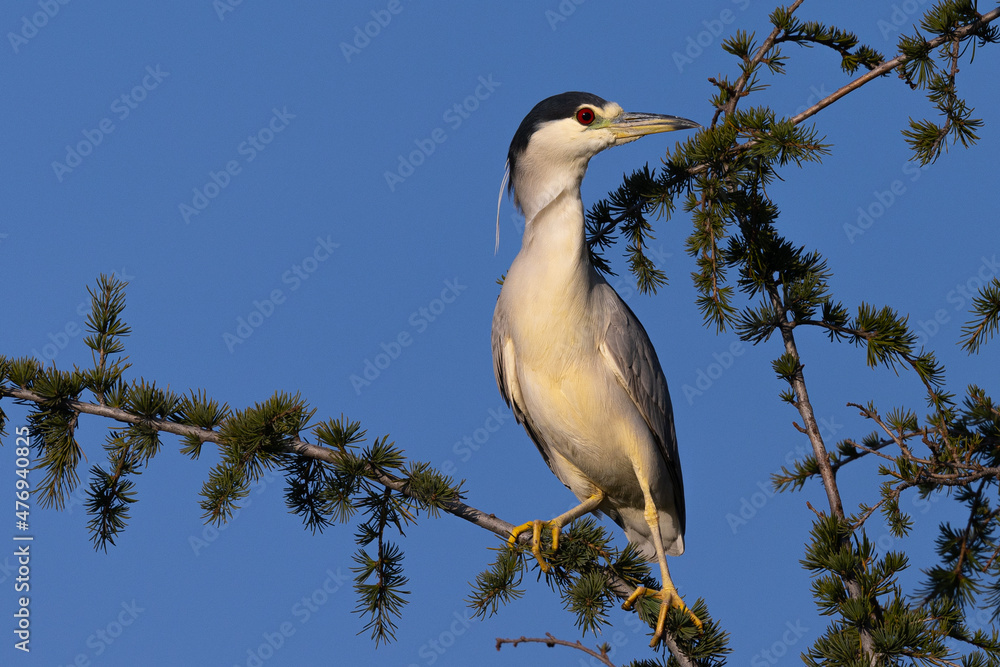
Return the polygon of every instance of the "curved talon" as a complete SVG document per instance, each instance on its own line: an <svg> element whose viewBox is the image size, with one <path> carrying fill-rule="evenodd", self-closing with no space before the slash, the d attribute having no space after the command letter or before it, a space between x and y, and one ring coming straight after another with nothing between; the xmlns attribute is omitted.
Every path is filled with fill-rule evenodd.
<svg viewBox="0 0 1000 667"><path fill-rule="evenodd" d="M534 522L530 521L526 523L516 527L511 531L511 535L508 539L508 543L512 546L516 544L518 537L524 532L528 530L533 528Z"/></svg>
<svg viewBox="0 0 1000 667"><path fill-rule="evenodd" d="M657 620L656 628L649 647L656 647L663 638L666 616L670 607L679 609L686 613L698 629L699 634L703 632L703 622L687 607L674 587L666 587L659 591L640 586L625 600L622 606L623 610L631 610L640 597L660 597L661 604Z"/></svg>
<svg viewBox="0 0 1000 667"><path fill-rule="evenodd" d="M628 611L632 609L639 597L645 595L648 589L644 586L638 586L635 590L625 601L622 605L622 609Z"/></svg>
<svg viewBox="0 0 1000 667"><path fill-rule="evenodd" d="M532 530L532 544L531 549L533 554L538 562L541 569L544 573L548 573L551 567L544 557L541 552L541 530L543 526L551 526L552 534L552 551L555 552L558 548L559 537L561 529L561 523L555 520L548 521L537 520L527 522L515 528L511 531L511 535L507 542L511 545L515 545L519 536L528 530Z"/></svg>
<svg viewBox="0 0 1000 667"><path fill-rule="evenodd" d="M604 492L596 488L591 495L580 504L566 512L548 521L537 520L525 523L513 529L508 541L511 546L515 545L519 536L528 530L532 530L532 552L536 558L542 571L547 574L551 567L541 554L541 530L543 525L551 528L552 535L551 544L551 549L553 553L557 551L562 527L571 523L581 516L595 510L605 498Z"/></svg>

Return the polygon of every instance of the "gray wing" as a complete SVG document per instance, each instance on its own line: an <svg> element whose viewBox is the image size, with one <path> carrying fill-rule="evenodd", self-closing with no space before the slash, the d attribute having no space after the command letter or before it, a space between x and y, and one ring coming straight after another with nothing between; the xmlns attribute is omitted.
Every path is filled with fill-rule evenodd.
<svg viewBox="0 0 1000 667"><path fill-rule="evenodd" d="M643 326L628 306L607 283L595 288L601 292L603 310L607 315L607 327L605 337L599 348L610 364L616 376L640 412L651 432L673 482L674 503L678 516L681 535L685 532L686 523L683 484L671 403L665 377L652 344Z"/></svg>
<svg viewBox="0 0 1000 667"><path fill-rule="evenodd" d="M517 422L522 425L540 452L548 467L552 469L547 445L532 422L524 404L516 370L517 364L515 347L509 333L508 319L501 294L494 316L492 330L492 350L495 375L499 390L507 405L511 408Z"/></svg>

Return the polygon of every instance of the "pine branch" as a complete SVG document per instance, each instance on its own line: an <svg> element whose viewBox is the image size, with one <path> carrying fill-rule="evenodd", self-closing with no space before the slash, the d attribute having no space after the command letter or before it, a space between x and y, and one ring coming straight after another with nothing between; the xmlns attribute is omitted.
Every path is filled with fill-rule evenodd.
<svg viewBox="0 0 1000 667"><path fill-rule="evenodd" d="M124 409L73 399L62 400L62 408L80 414L88 414L103 417L126 424L140 424L155 431L175 434L190 440L223 444L224 439L218 430L193 426L159 418L142 417ZM441 510L491 532L505 539L512 533L515 525L469 505L456 498L442 500L436 506ZM343 465L351 456L345 451L337 451L316 445L296 437L285 440L284 452L335 465ZM368 472L373 480L386 489L416 500L423 500L407 479L389 474L382 469L370 467ZM0 398L7 397L40 405L45 399L30 389L14 388L0 383ZM624 601L635 589L635 585L610 572L607 577L609 587L618 599ZM681 667L696 667L699 663L686 656L669 632L664 638L664 642ZM366 578L376 571L372 565L375 560L359 554L359 578L363 573ZM529 533L520 535L519 544L527 545L532 537ZM368 625L375 631L380 627L391 632L390 626L377 626L378 621L374 620ZM381 589L365 589L366 593Z"/></svg>
<svg viewBox="0 0 1000 667"><path fill-rule="evenodd" d="M901 54L876 66L815 103L807 109L791 117L788 121L793 126L801 124L835 102L873 81L914 60L912 55ZM947 36L940 36L924 43L926 50L930 51L949 41L960 40L985 29L1000 17L1000 7L982 15L978 19L960 27ZM735 85L729 86L723 82L710 79L715 85L727 87L727 100L724 109L717 109L710 127L715 127L721 114L730 109L735 109L736 100L746 95L746 82L742 78ZM746 151L758 144L760 139L751 139L742 143L734 144L731 149L733 156ZM703 173L712 166L704 161L689 167L689 173L692 177ZM766 42L757 51L753 59L759 64L763 56L765 46L773 47L773 39L771 45ZM782 31L776 27L768 37L775 39ZM794 7L801 3L795 3Z"/></svg>
<svg viewBox="0 0 1000 667"><path fill-rule="evenodd" d="M912 56L901 54L879 65L830 94L802 112L794 116L790 119L792 123L798 124L815 115L838 100L874 80L913 60ZM930 51L949 41L957 39L962 39L982 29L1000 17L1000 7L983 15L978 19L956 29L948 36L943 35L926 42L926 50Z"/></svg>
<svg viewBox="0 0 1000 667"><path fill-rule="evenodd" d="M990 339L1000 331L1000 279L994 277L991 282L983 287L977 296L973 299L971 311L976 318L963 326L961 346L970 354L978 352L983 344Z"/></svg>
<svg viewBox="0 0 1000 667"><path fill-rule="evenodd" d="M721 84L712 80L717 85L725 92L727 96L722 103L718 105L709 127L715 127L721 115L731 116L735 111L738 100L748 94L748 87L753 88L754 74L761 63L767 60L767 56L784 29L775 18L779 12L790 19L792 15L805 0L796 0L787 8L781 8L772 15L772 20L776 25L757 50L752 57L743 56L742 74L733 85Z"/></svg>

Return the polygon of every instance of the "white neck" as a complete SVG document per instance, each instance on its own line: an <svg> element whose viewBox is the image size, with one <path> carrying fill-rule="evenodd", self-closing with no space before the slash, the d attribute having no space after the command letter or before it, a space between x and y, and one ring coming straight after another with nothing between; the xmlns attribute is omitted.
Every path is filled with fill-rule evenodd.
<svg viewBox="0 0 1000 667"><path fill-rule="evenodd" d="M531 221L551 203L566 193L579 199L580 186L585 175L590 157L571 156L539 150L523 154L517 163L516 172L511 174L512 183L516 202L523 212L527 221Z"/></svg>
<svg viewBox="0 0 1000 667"><path fill-rule="evenodd" d="M547 202L545 206L526 219L525 229L522 240L522 252L541 253L552 263L561 264L566 261L577 263L585 263L589 262L585 239L585 229L582 223L584 211L579 188L575 188L564 190Z"/></svg>

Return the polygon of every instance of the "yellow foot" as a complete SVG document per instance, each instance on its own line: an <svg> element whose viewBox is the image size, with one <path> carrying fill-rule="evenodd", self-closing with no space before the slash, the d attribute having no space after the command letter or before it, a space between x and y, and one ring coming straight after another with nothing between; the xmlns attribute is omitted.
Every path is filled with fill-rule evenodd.
<svg viewBox="0 0 1000 667"><path fill-rule="evenodd" d="M669 608L673 607L684 611L696 626L700 634L704 630L701 620L686 606L674 587L667 587L660 591L648 589L640 585L626 600L621 607L625 610L631 610L640 597L660 597L661 604L656 627L650 646L655 647L659 644L663 637L666 616Z"/></svg>
<svg viewBox="0 0 1000 667"><path fill-rule="evenodd" d="M508 540L509 544L513 546L521 534L529 530L532 530L532 553L536 558L542 571L547 574L551 567L544 558L541 552L541 531L543 526L552 528L552 551L555 552L558 546L561 524L556 521L546 521L536 520L528 522L517 527L512 530L511 536Z"/></svg>

